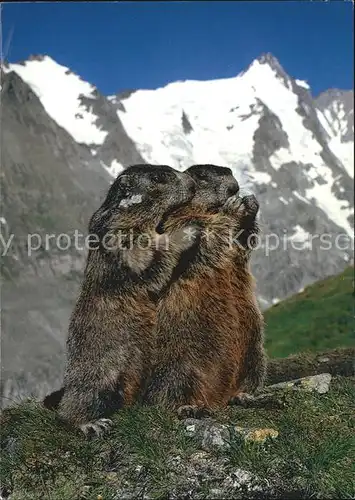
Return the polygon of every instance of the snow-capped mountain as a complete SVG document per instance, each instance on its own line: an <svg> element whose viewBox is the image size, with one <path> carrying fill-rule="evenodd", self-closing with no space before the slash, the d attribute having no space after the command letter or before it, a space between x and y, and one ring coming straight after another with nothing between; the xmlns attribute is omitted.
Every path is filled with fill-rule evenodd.
<svg viewBox="0 0 355 500"><path fill-rule="evenodd" d="M353 141L354 133L352 100L353 92L328 91L313 100L308 83L289 76L271 54L265 54L255 61L242 73L233 78L208 81L190 81L176 82L155 90L130 91L106 98L94 87L48 57L36 57L24 63L10 65L6 71L15 71L32 89L39 98L50 117L68 132L77 143L85 144L106 169L114 176L127 165L125 151L138 150L136 161L169 164L181 170L195 163L212 163L230 166L242 186L257 193L261 199L264 222L267 228L281 227L280 213L282 213L282 230L292 231L301 226L303 238L310 233L308 219L313 216L333 233L344 231L348 236L353 236L353 193L351 179L354 175ZM302 288L311 278L307 277L287 290L287 294L297 291L298 284ZM295 203L305 211L301 221L294 217ZM276 298L268 296L264 300L270 301Z"/></svg>
<svg viewBox="0 0 355 500"><path fill-rule="evenodd" d="M4 196L0 224L6 231L22 234L45 231L61 232L88 219L108 185L121 170L130 164L144 162L169 165L182 170L195 163L213 163L230 167L242 187L257 194L261 208L260 222L263 236L252 261L260 302L264 308L300 290L310 283L340 271L353 259L354 141L353 91L329 90L314 98L307 82L289 76L272 54L265 54L253 62L244 72L232 78L209 81L179 81L155 90L129 90L105 97L91 84L47 56L35 56L24 62L5 65L2 86L2 164L5 174L2 179ZM64 277L67 288L69 274L83 268L83 260L73 267L73 254L65 264L55 256L48 254L45 269L41 259L24 259L18 248L5 270L11 274L16 267L16 275L3 291L4 318L11 338L8 359L27 367L27 348L23 348L23 330L35 349L41 344L41 358L51 359L51 352L59 352L52 338L62 347L78 281L67 291L64 302L54 284ZM41 376L34 377L36 385Z"/></svg>
<svg viewBox="0 0 355 500"><path fill-rule="evenodd" d="M94 97L95 88L90 84L82 80L76 75L72 73L69 69L58 64L49 57L32 57L30 60L22 64L17 64L11 65L9 69L15 71L32 89L40 99L49 116L70 133L76 142L91 145L101 145L104 141L108 131L96 126L96 121L97 117L90 108L82 106L80 101L79 96L90 99Z"/></svg>
<svg viewBox="0 0 355 500"><path fill-rule="evenodd" d="M39 100L50 117L71 136L76 143L87 146L93 156L98 156L103 166L114 178L128 162L144 162L124 130L115 108L105 96L101 95L95 87L82 79L68 68L59 64L47 56L32 56L29 60L16 64L5 65L4 73L15 72L32 90Z"/></svg>

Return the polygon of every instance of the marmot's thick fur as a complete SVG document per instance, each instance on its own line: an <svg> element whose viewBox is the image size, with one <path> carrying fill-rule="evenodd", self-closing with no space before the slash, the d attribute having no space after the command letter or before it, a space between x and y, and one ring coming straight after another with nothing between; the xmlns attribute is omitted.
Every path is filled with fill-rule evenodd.
<svg viewBox="0 0 355 500"><path fill-rule="evenodd" d="M165 221L163 229L168 233L180 229L192 223L199 227L195 244L183 255L163 296L158 300L156 336L157 345L154 374L143 399L150 404L157 403L174 408L186 405L212 408L222 406L245 389L243 382L249 377L247 357L252 350L253 339L262 331L262 317L256 302L253 289L253 282L248 263L248 251L231 240L244 226L249 227L249 217L255 218L258 207L255 197L251 196L241 199L234 195L239 189L230 169L208 165L196 165L187 170L197 183L197 192L189 206L178 210Z"/></svg>
<svg viewBox="0 0 355 500"><path fill-rule="evenodd" d="M239 311L244 313L239 315L240 321L240 332L243 332L245 341L247 347L244 362L243 380L240 387L242 393L252 394L263 387L265 381L267 368L267 359L264 346L264 325L263 316L256 298L254 279L250 271L250 258L251 252L257 243L257 237L259 233L259 228L256 219L259 208L259 204L254 196L245 197L246 206L245 215L242 219L242 221L237 239L237 243L240 249L234 256L231 280L232 291L235 298L235 304ZM241 291L241 281L245 272L240 273L243 268L248 270L249 280L250 278L249 287L245 288L245 296Z"/></svg>
<svg viewBox="0 0 355 500"><path fill-rule="evenodd" d="M264 346L264 333L263 317L256 299L254 281L249 269L250 288L245 288L246 296L241 296L241 282L240 270L249 268L251 251L257 242L257 237L260 233L256 218L260 207L254 196L244 197L245 206L244 215L240 210L240 225L236 240L239 250L235 254L232 262L233 266L231 277L232 292L238 312L244 310L244 314L239 314L240 322L240 329L238 333L244 332L244 340L247 344L247 354L244 361L243 381L240 388L243 392L251 394L262 387L266 376L266 356ZM199 205L204 205L208 212L215 212L219 210L218 205L213 205L213 199L223 201L223 193L229 193L234 180L231 169L206 165L195 165L185 171L196 181L197 191L194 200L200 199Z"/></svg>
<svg viewBox="0 0 355 500"><path fill-rule="evenodd" d="M169 246L155 230L164 217L171 211L191 200L195 191L194 181L187 174L178 172L168 166L136 165L126 169L113 183L103 204L91 218L89 232L97 237L99 242L94 249L89 250L83 283L70 323L67 345L67 364L62 389L51 396L55 406L59 402L58 413L64 419L81 428L85 432L92 430L98 432L109 423L105 418L123 405L128 405L134 402L147 377L151 360L156 313L150 294L154 296L165 286L175 268L181 253L190 244L178 231L169 236Z"/></svg>

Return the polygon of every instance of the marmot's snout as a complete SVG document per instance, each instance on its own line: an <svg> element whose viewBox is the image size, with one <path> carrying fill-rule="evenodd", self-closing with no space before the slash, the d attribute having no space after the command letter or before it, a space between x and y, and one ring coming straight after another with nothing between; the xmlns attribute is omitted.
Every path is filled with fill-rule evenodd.
<svg viewBox="0 0 355 500"><path fill-rule="evenodd" d="M226 194L227 198L228 198L235 195L239 192L239 186L238 182L234 179L229 179L228 184L226 184Z"/></svg>

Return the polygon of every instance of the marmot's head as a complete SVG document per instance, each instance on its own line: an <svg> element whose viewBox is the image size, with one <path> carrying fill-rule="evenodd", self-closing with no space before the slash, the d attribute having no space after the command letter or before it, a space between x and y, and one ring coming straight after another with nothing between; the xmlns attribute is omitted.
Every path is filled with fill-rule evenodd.
<svg viewBox="0 0 355 500"><path fill-rule="evenodd" d="M192 202L195 205L200 205L207 209L220 208L226 201L230 197L238 193L239 189L238 183L233 176L231 169L225 167L208 164L200 164L189 167L185 172L189 174L194 180L196 183L196 193Z"/></svg>
<svg viewBox="0 0 355 500"><path fill-rule="evenodd" d="M102 234L113 227L125 229L142 228L159 224L160 220L169 212L191 201L196 191L195 181L186 173L177 171L166 165L159 165L139 164L128 167L118 176L111 186L105 200L101 206L92 216L89 226L89 232L93 234Z"/></svg>

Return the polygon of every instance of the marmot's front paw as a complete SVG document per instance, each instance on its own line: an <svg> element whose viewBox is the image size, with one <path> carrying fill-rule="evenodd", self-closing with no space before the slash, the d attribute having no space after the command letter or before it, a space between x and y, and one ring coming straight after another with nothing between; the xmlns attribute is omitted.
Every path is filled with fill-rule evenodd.
<svg viewBox="0 0 355 500"><path fill-rule="evenodd" d="M90 438L96 436L100 437L101 435L110 430L113 424L112 420L103 418L95 421L80 425L81 430L86 436Z"/></svg>
<svg viewBox="0 0 355 500"><path fill-rule="evenodd" d="M223 211L231 215L236 216L241 219L253 217L255 218L258 212L259 208L259 204L255 196L252 194L241 198L236 195L233 196L228 199L223 207Z"/></svg>
<svg viewBox="0 0 355 500"><path fill-rule="evenodd" d="M238 213L243 212L244 217L251 217L255 218L259 210L259 203L256 198L255 195L251 194L242 198L242 203L241 205Z"/></svg>
<svg viewBox="0 0 355 500"><path fill-rule="evenodd" d="M239 194L237 194L228 198L224 205L223 204L222 211L225 213L229 215L235 215L238 211L240 207L242 202L242 198L237 195Z"/></svg>

